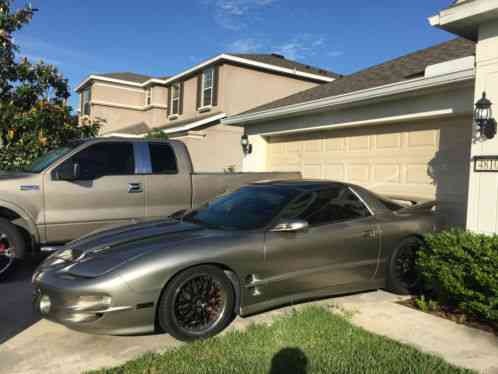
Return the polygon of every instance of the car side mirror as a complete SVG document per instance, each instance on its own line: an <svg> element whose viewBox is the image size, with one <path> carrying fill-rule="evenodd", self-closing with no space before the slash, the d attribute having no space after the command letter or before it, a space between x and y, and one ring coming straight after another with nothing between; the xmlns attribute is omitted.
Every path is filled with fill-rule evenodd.
<svg viewBox="0 0 498 374"><path fill-rule="evenodd" d="M309 223L307 221L303 220L295 219L291 219L293 220L285 220L280 222L270 230L273 232L296 232L305 230L309 227Z"/></svg>
<svg viewBox="0 0 498 374"><path fill-rule="evenodd" d="M72 161L73 160L68 160L57 167L54 173L54 179L62 181L72 181L77 180L80 176L80 169L79 164Z"/></svg>

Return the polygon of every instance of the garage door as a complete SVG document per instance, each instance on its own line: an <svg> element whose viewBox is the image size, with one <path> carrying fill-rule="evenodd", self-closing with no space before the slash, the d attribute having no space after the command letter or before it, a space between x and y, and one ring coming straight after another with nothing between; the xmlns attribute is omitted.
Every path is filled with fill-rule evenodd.
<svg viewBox="0 0 498 374"><path fill-rule="evenodd" d="M268 139L269 143L267 166L269 170L282 171L302 171L304 178L315 178L345 181L361 185L380 193L404 194L437 199L441 207L451 218L451 223L464 226L469 166L472 118L465 117L421 122L414 122L301 134L273 136Z"/></svg>

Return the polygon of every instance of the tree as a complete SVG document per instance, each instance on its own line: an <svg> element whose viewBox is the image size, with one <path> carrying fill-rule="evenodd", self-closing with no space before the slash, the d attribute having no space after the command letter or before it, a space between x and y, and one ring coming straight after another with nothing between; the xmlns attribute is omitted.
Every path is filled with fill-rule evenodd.
<svg viewBox="0 0 498 374"><path fill-rule="evenodd" d="M146 134L145 138L148 139L158 139L165 140L169 139L168 135L159 129L152 129Z"/></svg>
<svg viewBox="0 0 498 374"><path fill-rule="evenodd" d="M98 123L90 122L80 126L71 114L72 108L67 105L67 101L70 96L68 82L59 72L55 66L46 64L42 61L35 63L30 62L27 58L17 57L20 50L13 37L14 33L30 22L37 9L28 4L17 10L13 10L13 0L0 0L0 135L3 145L0 151L0 170L19 169L28 164L34 159L47 152L73 139L96 136L100 127Z"/></svg>

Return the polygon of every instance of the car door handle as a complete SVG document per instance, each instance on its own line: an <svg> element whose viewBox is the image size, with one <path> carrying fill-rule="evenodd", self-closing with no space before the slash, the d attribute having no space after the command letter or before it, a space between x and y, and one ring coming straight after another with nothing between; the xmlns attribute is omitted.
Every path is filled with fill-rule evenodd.
<svg viewBox="0 0 498 374"><path fill-rule="evenodd" d="M129 183L128 186L128 193L139 193L143 192L142 184L140 183Z"/></svg>
<svg viewBox="0 0 498 374"><path fill-rule="evenodd" d="M362 237L367 238L376 238L377 234L378 233L374 230L369 230L367 231L366 231L362 233Z"/></svg>

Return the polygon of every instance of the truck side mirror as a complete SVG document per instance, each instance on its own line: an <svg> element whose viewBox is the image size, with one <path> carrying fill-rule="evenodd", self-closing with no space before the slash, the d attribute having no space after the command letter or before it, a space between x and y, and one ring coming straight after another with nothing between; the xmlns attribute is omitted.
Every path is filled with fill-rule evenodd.
<svg viewBox="0 0 498 374"><path fill-rule="evenodd" d="M67 160L55 169L53 176L55 180L66 181L73 181L79 179L80 175L80 168L78 163L76 163L72 160Z"/></svg>

